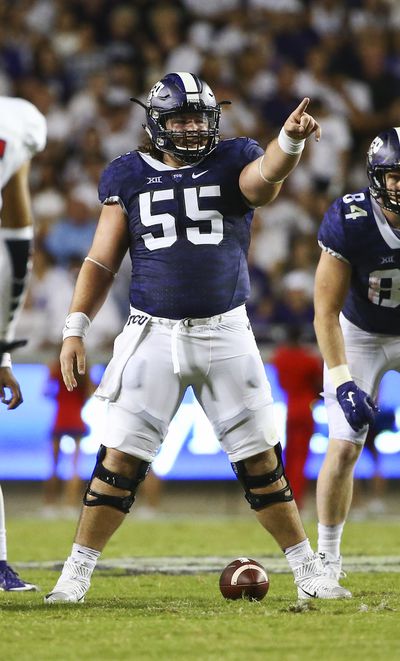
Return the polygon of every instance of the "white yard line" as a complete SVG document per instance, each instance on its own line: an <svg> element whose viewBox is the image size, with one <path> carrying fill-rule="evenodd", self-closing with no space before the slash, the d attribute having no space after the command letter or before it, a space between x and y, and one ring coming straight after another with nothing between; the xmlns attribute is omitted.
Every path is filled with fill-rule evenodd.
<svg viewBox="0 0 400 661"><path fill-rule="evenodd" d="M106 571L123 571L127 574L148 574L157 573L177 575L184 574L219 573L233 558L229 557L188 557L176 556L174 557L134 557L130 558L102 560L97 563L97 570ZM400 556L349 556L344 556L343 567L346 572L364 572L368 573L385 572L400 573ZM290 573L286 558L274 556L257 556L257 561L261 563L269 573ZM60 571L63 561L46 561L44 562L14 562L12 566L19 570L28 569L47 569Z"/></svg>

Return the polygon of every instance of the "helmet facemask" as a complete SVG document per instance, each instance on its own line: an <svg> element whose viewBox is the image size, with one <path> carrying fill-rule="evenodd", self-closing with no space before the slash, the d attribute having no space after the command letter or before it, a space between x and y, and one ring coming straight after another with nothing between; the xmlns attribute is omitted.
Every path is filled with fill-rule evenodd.
<svg viewBox="0 0 400 661"><path fill-rule="evenodd" d="M215 149L219 141L219 124L222 104L231 102L227 101L216 102L214 94L208 85L194 74L186 72L178 72L168 74L154 85L150 91L146 104L135 98L130 99L141 105L146 111L147 124L143 125L155 148L160 151L169 154L179 161L188 165L194 165L199 163ZM199 130L173 130L167 123L169 119L187 114L191 115L201 113L206 120L206 127Z"/></svg>
<svg viewBox="0 0 400 661"><path fill-rule="evenodd" d="M175 112L152 110L148 111L148 124L145 128L157 149L173 156L178 160L190 166L201 162L215 148L219 141L219 128L220 108L193 110L189 107L180 109ZM207 128L197 130L190 129L178 130L167 128L168 120L187 115L202 115Z"/></svg>
<svg viewBox="0 0 400 661"><path fill-rule="evenodd" d="M389 166L376 166L373 168L368 168L368 175L370 183L370 193L381 207L392 212L400 215L400 191L396 190L392 190L387 187L386 176L387 173L396 171L400 173L400 164L396 164Z"/></svg>
<svg viewBox="0 0 400 661"><path fill-rule="evenodd" d="M394 127L382 132L374 138L369 148L367 156L367 173L370 185L369 187L371 195L376 201L380 207L396 214L400 215L400 191L394 189L388 188L387 175L390 173L400 173L400 127Z"/></svg>

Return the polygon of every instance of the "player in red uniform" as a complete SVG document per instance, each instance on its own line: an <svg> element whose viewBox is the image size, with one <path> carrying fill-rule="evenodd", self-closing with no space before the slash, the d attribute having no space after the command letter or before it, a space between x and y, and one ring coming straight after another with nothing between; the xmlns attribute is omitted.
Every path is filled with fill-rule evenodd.
<svg viewBox="0 0 400 661"><path fill-rule="evenodd" d="M59 493L60 479L58 475L58 468L60 456L60 441L65 434L75 441L75 447L73 459L73 471L71 476L65 483L64 505L69 509L76 508L80 502L82 496L81 481L78 472L78 462L81 438L87 434L87 427L82 418L81 411L94 389L87 371L84 375L77 375L77 388L70 393L64 388L59 360L53 362L49 368L49 382L46 394L54 397L56 401L56 411L52 431L53 466L51 475L44 485L44 499L47 512L51 512L58 499Z"/></svg>
<svg viewBox="0 0 400 661"><path fill-rule="evenodd" d="M286 472L292 487L297 504L301 508L306 488L305 464L307 459L310 439L313 433L314 423L312 412L312 403L317 398L322 387L322 362L312 351L301 344L301 331L299 327L290 327L288 333L288 341L277 349L271 360L277 369L278 379L281 386L287 394L287 412L285 462Z"/></svg>

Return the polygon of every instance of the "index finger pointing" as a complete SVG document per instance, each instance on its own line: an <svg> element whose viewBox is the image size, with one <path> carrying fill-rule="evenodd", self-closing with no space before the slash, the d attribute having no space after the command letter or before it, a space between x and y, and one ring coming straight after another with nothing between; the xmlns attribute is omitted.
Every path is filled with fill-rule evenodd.
<svg viewBox="0 0 400 661"><path fill-rule="evenodd" d="M298 107L294 110L293 115L297 116L296 117L300 118L305 111L309 104L310 100L307 96L301 102Z"/></svg>

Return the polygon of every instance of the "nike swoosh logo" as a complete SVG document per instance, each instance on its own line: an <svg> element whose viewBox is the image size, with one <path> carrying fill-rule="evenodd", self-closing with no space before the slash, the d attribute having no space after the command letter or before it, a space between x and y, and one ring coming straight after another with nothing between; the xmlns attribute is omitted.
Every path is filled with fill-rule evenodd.
<svg viewBox="0 0 400 661"><path fill-rule="evenodd" d="M317 594L315 590L314 593L307 592L307 591L302 588L301 588L303 592L311 598L317 598Z"/></svg>
<svg viewBox="0 0 400 661"><path fill-rule="evenodd" d="M195 179L207 173L209 171L207 170L205 171L204 171L200 173L192 173L192 178Z"/></svg>

